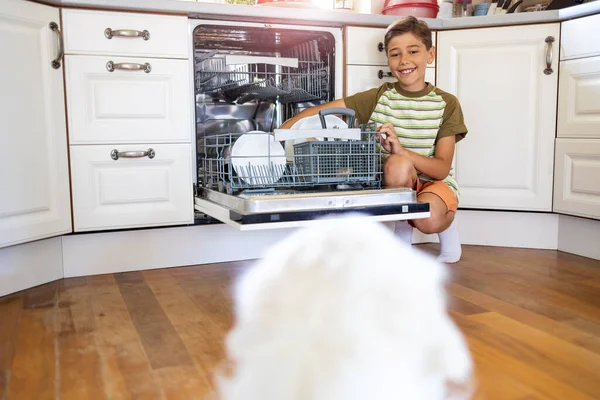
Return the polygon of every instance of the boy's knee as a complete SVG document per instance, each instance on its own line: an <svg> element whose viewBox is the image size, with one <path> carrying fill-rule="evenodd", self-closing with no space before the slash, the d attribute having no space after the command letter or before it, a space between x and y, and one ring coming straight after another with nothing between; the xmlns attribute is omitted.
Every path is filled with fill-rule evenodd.
<svg viewBox="0 0 600 400"><path fill-rule="evenodd" d="M445 217L438 214L433 214L433 212L429 218L413 220L415 227L420 231L425 234L433 234L442 232L445 228L446 222Z"/></svg>
<svg viewBox="0 0 600 400"><path fill-rule="evenodd" d="M396 154L391 154L383 166L383 177L385 186L390 187L413 187L417 176L416 171L411 161L407 158Z"/></svg>

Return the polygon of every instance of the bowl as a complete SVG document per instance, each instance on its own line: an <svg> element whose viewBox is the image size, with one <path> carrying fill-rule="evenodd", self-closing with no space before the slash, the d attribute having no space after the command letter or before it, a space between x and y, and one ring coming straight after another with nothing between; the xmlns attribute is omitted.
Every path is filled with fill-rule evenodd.
<svg viewBox="0 0 600 400"><path fill-rule="evenodd" d="M310 0L256 0L256 5L266 6L285 7L306 8L315 8Z"/></svg>
<svg viewBox="0 0 600 400"><path fill-rule="evenodd" d="M439 11L439 7L436 2L435 5L431 3L407 3L403 4L397 4L383 9L382 12L384 15L405 16L413 16L419 18L436 18Z"/></svg>

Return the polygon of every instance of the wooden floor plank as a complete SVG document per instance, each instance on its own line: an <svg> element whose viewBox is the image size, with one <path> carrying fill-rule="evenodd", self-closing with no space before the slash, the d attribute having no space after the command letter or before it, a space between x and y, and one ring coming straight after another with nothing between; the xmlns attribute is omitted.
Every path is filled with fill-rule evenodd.
<svg viewBox="0 0 600 400"><path fill-rule="evenodd" d="M596 354L578 346L562 340L542 331L533 328L496 313L488 313L484 314L471 315L468 320L478 322L470 326L469 334L485 341L484 336L497 336L493 338L495 344L501 343L501 348L506 354L510 355L539 369L593 397L600 394L600 380L597 375L600 370L600 357ZM463 321L462 327L467 326ZM473 335L473 331L478 332Z"/></svg>
<svg viewBox="0 0 600 400"><path fill-rule="evenodd" d="M23 292L23 309L21 313L19 326L14 345L14 354L7 397L8 400L34 399L39 400L53 399L57 397L57 390L59 386L60 378L56 370L56 337L57 325L55 309L56 301L57 283L53 282L46 285L42 285Z"/></svg>
<svg viewBox="0 0 600 400"><path fill-rule="evenodd" d="M15 345L18 331L22 305L22 298L21 293L0 298L0 399L5 399L7 395L15 349Z"/></svg>
<svg viewBox="0 0 600 400"><path fill-rule="evenodd" d="M124 399L130 400L141 399L155 400L164 398L162 388L156 381L148 359L114 277L110 275L88 277L88 286L92 301L96 327L96 343L100 356L100 372L103 381L106 398L119 400Z"/></svg>
<svg viewBox="0 0 600 400"><path fill-rule="evenodd" d="M472 336L469 336L469 346L474 358L477 362L492 365L497 372L521 383L529 388L541 398L548 400L590 400L595 399L578 390L531 365L522 361L518 358L513 357L506 354L499 348L502 344L490 345ZM469 317L462 316L458 318L468 319ZM488 387L488 391L492 391L493 387ZM469 335L473 331L467 330Z"/></svg>
<svg viewBox="0 0 600 400"><path fill-rule="evenodd" d="M179 284L177 280L166 270L156 270L143 272L144 278L151 289L187 348L197 367L195 393L208 393L212 388L210 377L218 363L223 359L223 339L226 333L223 329L200 311ZM194 374L191 368L183 368L190 375Z"/></svg>
<svg viewBox="0 0 600 400"><path fill-rule="evenodd" d="M469 301L481 307L498 313L532 327L546 332L558 338L586 348L600 354L600 332L596 335L588 333L584 330L580 330L571 326L563 321L557 321L540 314L536 313L480 292L452 282L448 287L449 295Z"/></svg>
<svg viewBox="0 0 600 400"><path fill-rule="evenodd" d="M140 337L143 346L153 369L157 369L166 367L187 366L194 364L180 337L177 333L140 272L131 272L122 274L116 274L115 278L132 320Z"/></svg>
<svg viewBox="0 0 600 400"><path fill-rule="evenodd" d="M96 326L86 278L77 278L68 280L63 280L59 286L57 316L58 314L58 351L60 374L60 400L77 400L81 399L98 400L105 399L104 383L101 374L97 374L100 369L99 353L96 344Z"/></svg>

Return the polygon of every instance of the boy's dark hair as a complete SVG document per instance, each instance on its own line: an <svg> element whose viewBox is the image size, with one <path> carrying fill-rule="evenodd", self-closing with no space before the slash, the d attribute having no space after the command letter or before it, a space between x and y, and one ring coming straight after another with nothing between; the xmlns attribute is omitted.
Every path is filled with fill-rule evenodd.
<svg viewBox="0 0 600 400"><path fill-rule="evenodd" d="M395 37L407 33L411 33L421 39L427 50L429 50L432 46L431 30L426 23L412 16L407 16L394 23L388 27L384 39L384 47L387 53L389 42Z"/></svg>

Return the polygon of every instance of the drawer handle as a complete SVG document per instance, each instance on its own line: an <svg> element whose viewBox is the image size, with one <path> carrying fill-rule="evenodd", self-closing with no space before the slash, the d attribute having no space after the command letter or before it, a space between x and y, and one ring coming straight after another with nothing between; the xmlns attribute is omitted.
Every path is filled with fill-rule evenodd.
<svg viewBox="0 0 600 400"><path fill-rule="evenodd" d="M384 50L384 44L381 42L379 42L378 45L378 51L383 52Z"/></svg>
<svg viewBox="0 0 600 400"><path fill-rule="evenodd" d="M56 69L60 68L61 64L60 60L61 60L64 54L64 48L63 37L61 32L56 22L50 22L49 27L52 31L56 32L56 33L58 37L58 53L57 57L53 60L52 60L51 64L54 69Z"/></svg>
<svg viewBox="0 0 600 400"><path fill-rule="evenodd" d="M110 154L110 155L113 160L117 160L121 157L126 158L140 158L147 157L151 159L155 157L155 152L151 147L146 151L130 151L120 152L116 149L113 149Z"/></svg>
<svg viewBox="0 0 600 400"><path fill-rule="evenodd" d="M148 63L141 64L137 63L113 63L113 61L107 61L106 67L109 72L112 72L117 69L131 71L142 70L146 73L150 73L152 69L150 64Z"/></svg>
<svg viewBox="0 0 600 400"><path fill-rule="evenodd" d="M544 69L544 74L549 75L553 73L553 69L551 67L553 59L553 51L552 44L555 40L556 39L552 36L548 36L545 40L546 44L547 44L546 55L546 69Z"/></svg>
<svg viewBox="0 0 600 400"><path fill-rule="evenodd" d="M378 73L378 78L383 80L384 76L391 77L392 77L392 73L390 72L384 73L384 71L383 70L379 70Z"/></svg>
<svg viewBox="0 0 600 400"><path fill-rule="evenodd" d="M142 30L144 31L125 29L113 30L110 28L106 28L104 32L106 39L112 39L113 37L117 37L132 38L141 37L146 41L150 39L150 34L148 30Z"/></svg>

